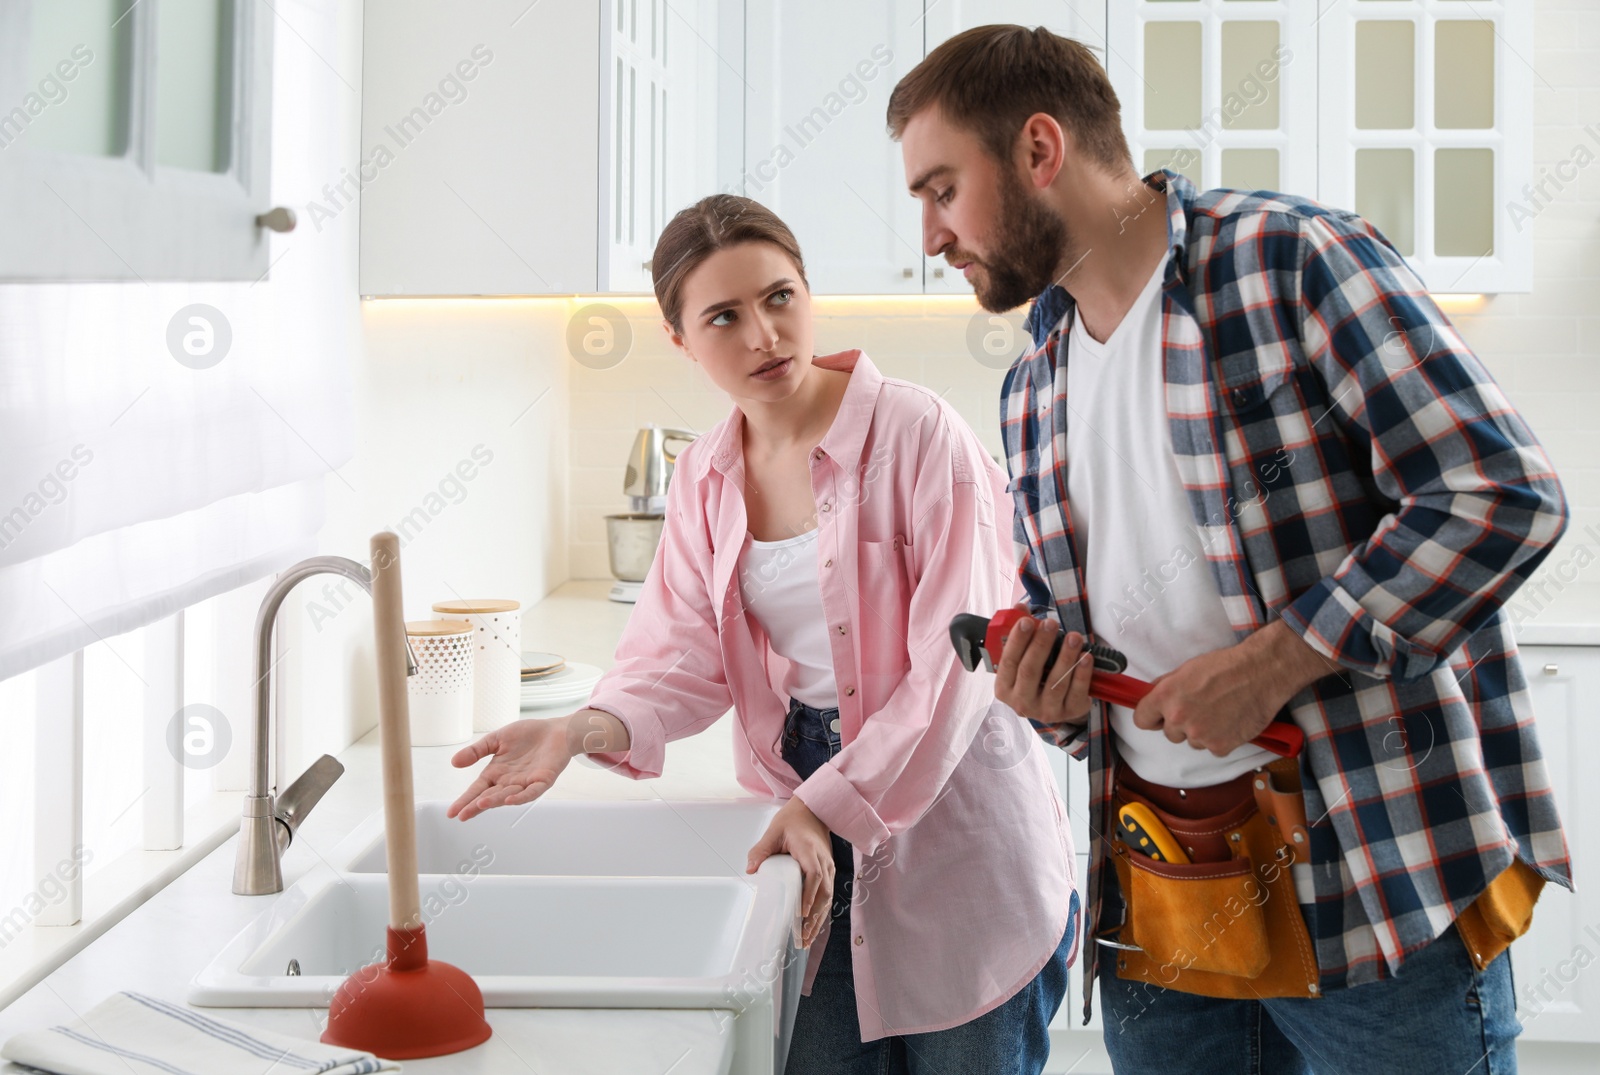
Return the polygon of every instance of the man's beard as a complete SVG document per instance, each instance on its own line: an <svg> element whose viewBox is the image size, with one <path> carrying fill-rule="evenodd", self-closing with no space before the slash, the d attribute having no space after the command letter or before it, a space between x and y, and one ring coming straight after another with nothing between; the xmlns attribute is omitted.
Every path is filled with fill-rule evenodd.
<svg viewBox="0 0 1600 1075"><path fill-rule="evenodd" d="M1076 246L1063 220L1053 210L1030 197L1020 179L1009 169L1001 168L999 216L996 229L990 238L991 258L978 262L980 269L973 282L976 298L985 310L998 313L1013 309L1034 298L1056 281L1056 274L1067 251Z"/></svg>

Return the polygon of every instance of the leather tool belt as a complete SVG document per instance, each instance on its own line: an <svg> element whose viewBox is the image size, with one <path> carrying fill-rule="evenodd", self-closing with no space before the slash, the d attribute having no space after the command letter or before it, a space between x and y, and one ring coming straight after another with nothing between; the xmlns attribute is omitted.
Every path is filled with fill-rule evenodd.
<svg viewBox="0 0 1600 1075"><path fill-rule="evenodd" d="M1160 861L1117 837L1107 841L1124 899L1125 919L1115 939L1100 940L1116 950L1118 976L1184 992L1224 998L1315 997L1319 992L1315 952L1299 906L1289 866L1308 859L1309 842L1296 758L1284 758L1221 785L1182 791L1143 780L1119 765L1113 791L1113 815L1132 802L1148 807L1190 861Z"/></svg>
<svg viewBox="0 0 1600 1075"><path fill-rule="evenodd" d="M1316 955L1298 901L1290 866L1309 861L1309 840L1297 758L1282 758L1222 785L1181 790L1143 780L1125 766L1117 766L1111 810L1115 819L1129 802L1147 806L1188 859L1187 863L1155 859L1116 834L1107 842L1124 900L1125 918L1115 936L1097 939L1116 953L1118 977L1200 995L1234 999L1320 996ZM1544 880L1521 860L1514 860L1456 919L1457 930L1475 966L1481 970L1528 929Z"/></svg>

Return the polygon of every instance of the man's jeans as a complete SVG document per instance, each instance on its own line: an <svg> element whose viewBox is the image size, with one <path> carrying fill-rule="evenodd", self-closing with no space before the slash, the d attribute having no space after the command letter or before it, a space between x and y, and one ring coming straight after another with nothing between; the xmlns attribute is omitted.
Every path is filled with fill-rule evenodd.
<svg viewBox="0 0 1600 1075"><path fill-rule="evenodd" d="M1475 969L1453 925L1433 943L1411 955L1398 976L1325 994L1319 998L1236 1000L1203 997L1116 978L1114 950L1102 949L1098 979L1105 1045L1117 1072L1175 1075L1303 1075L1383 1075L1515 1075L1514 1039L1520 1028L1516 1018L1509 951L1501 954L1481 974Z"/></svg>
<svg viewBox="0 0 1600 1075"><path fill-rule="evenodd" d="M800 999L785 1075L1036 1075L1042 1070L1049 1050L1048 1027L1067 990L1068 961L1079 924L1078 895L1073 893L1069 921L1055 955L1021 991L992 1011L951 1029L862 1042L856 1006L849 924L853 861L851 844L831 834L836 871L831 932L811 994ZM792 699L782 742L782 756L804 780L841 749L840 734L832 728L838 709L818 710ZM952 932L961 930L961 922L947 923Z"/></svg>

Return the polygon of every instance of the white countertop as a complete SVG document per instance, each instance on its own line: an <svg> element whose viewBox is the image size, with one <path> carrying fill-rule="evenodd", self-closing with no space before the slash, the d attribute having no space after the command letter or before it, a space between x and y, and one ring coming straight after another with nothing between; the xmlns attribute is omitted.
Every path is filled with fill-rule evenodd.
<svg viewBox="0 0 1600 1075"><path fill-rule="evenodd" d="M184 1003L189 979L276 897L238 897L230 891L236 840L234 836L0 1012L0 1042L22 1031L71 1021L115 991L129 989ZM490 1009L486 1013L495 1035L483 1046L443 1058L405 1061L406 1072L433 1073L549 1075L553 1073L719 1075L727 1070L730 1040L712 1034L713 1018L705 1012L656 1010ZM722 720L700 735L668 745L663 777L638 783L576 761L548 794L553 799L724 799L747 797L732 775L731 722ZM605 600L609 582L584 581L567 583L524 615L523 648L551 650L576 660L607 668L631 607ZM286 888L382 806L378 739L375 729L338 756L347 770L305 822L282 861ZM452 769L448 760L459 746L413 748L415 798L453 800L468 783L466 771ZM326 1021L325 1009L206 1009L211 1016L315 1040ZM19 1075L27 1069L6 1063L0 1073Z"/></svg>
<svg viewBox="0 0 1600 1075"><path fill-rule="evenodd" d="M1600 645L1600 584L1582 582L1562 584L1559 576L1542 570L1514 594L1505 610L1512 622L1515 637L1519 645Z"/></svg>

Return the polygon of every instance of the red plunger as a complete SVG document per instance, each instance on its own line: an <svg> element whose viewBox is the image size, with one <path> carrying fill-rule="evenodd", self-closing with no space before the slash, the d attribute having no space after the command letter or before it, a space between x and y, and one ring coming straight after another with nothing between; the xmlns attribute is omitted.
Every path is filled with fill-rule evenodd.
<svg viewBox="0 0 1600 1075"><path fill-rule="evenodd" d="M323 1043L364 1050L389 1059L413 1059L454 1053L479 1045L491 1036L479 987L467 973L450 964L428 958L425 928L421 919L410 746L404 624L398 537L387 530L371 538L373 615L378 679L390 911L390 921L386 934L387 960L364 968L347 978L332 998Z"/></svg>

